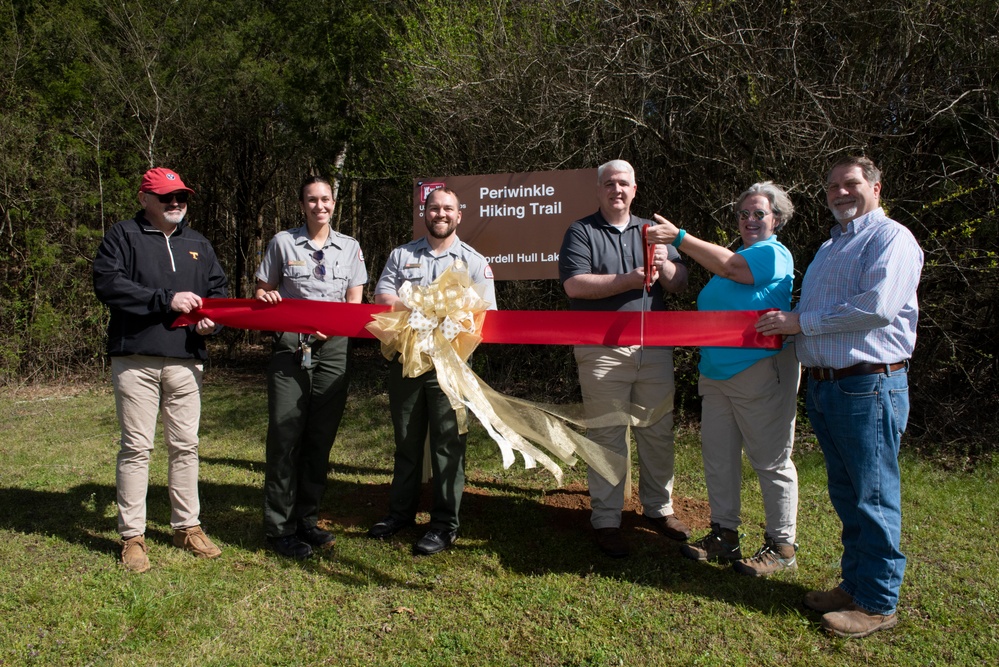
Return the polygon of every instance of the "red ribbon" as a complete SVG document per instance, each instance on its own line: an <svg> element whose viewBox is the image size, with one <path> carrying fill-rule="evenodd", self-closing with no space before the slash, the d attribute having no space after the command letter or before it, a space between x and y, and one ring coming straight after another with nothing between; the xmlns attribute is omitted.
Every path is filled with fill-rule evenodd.
<svg viewBox="0 0 999 667"><path fill-rule="evenodd" d="M325 335L374 338L365 328L373 314L389 310L387 306L286 299L276 304L267 304L255 299L206 299L199 310L178 317L173 326L191 325L206 317L219 324L245 329L305 333L321 332ZM629 346L641 344L641 311L533 311L497 310L487 312L482 331L483 342L505 344ZM645 346L705 346L780 349L783 343L781 336L763 336L753 326L763 311L658 311L645 313Z"/></svg>

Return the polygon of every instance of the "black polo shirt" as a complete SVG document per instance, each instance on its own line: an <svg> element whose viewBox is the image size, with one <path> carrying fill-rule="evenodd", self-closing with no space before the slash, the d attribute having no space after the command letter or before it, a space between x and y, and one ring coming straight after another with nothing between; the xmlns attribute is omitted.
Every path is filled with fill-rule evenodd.
<svg viewBox="0 0 999 667"><path fill-rule="evenodd" d="M602 275L627 273L644 266L644 247L641 230L645 224L655 224L654 221L631 215L628 225L623 230L619 230L605 220L598 210L592 215L572 223L565 234L559 255L559 276L562 283L575 276L585 274L595 274ZM637 311L641 311L643 307L643 289L635 289L602 299L570 299L570 310ZM656 281L651 290L651 310L665 310L663 287ZM680 254L673 246L667 246L669 260L680 262Z"/></svg>

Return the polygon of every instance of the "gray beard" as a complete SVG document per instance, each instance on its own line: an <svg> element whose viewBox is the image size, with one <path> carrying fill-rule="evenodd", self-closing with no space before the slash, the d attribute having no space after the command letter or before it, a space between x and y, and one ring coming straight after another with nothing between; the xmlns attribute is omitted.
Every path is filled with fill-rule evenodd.
<svg viewBox="0 0 999 667"><path fill-rule="evenodd" d="M835 218L840 221L851 220L857 216L859 211L859 206L853 206L844 210L834 210L832 211Z"/></svg>

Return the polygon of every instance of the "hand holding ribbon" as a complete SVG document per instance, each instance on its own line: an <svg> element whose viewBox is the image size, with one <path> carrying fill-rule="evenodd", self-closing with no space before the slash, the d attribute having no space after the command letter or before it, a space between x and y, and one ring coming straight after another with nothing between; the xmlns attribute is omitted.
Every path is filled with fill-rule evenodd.
<svg viewBox="0 0 999 667"><path fill-rule="evenodd" d="M526 439L530 437L568 465L573 465L577 454L613 484L624 477L625 459L590 441L550 414L526 402L513 400L489 388L467 365L467 359L482 339L481 332L488 305L475 290L464 262L457 261L430 286L404 285L392 310L375 314L366 328L382 342L382 354L389 359L398 358L407 377L415 377L434 369L441 388L449 398L458 418L459 432L468 432L468 409L473 412L500 448L504 467L509 467L515 459L514 452L520 452L528 469L540 463L562 484L563 472L554 460Z"/></svg>

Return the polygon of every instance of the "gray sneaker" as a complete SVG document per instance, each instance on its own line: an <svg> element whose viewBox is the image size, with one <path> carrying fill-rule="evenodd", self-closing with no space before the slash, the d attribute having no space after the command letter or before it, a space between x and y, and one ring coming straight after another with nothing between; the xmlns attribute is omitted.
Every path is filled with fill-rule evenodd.
<svg viewBox="0 0 999 667"><path fill-rule="evenodd" d="M739 560L734 563L734 568L737 572L750 576L767 576L777 572L797 569L796 558L797 544L777 544L768 534L763 545L751 558Z"/></svg>
<svg viewBox="0 0 999 667"><path fill-rule="evenodd" d="M710 533L696 541L681 545L681 552L685 557L699 561L720 561L731 562L740 560L742 556L739 543L739 534L735 531L721 528L719 524L712 523Z"/></svg>

